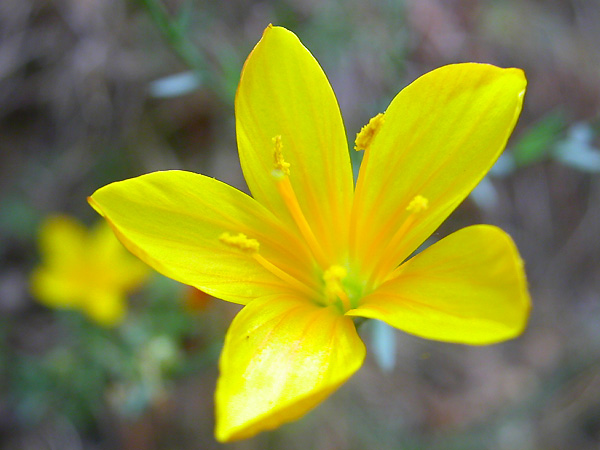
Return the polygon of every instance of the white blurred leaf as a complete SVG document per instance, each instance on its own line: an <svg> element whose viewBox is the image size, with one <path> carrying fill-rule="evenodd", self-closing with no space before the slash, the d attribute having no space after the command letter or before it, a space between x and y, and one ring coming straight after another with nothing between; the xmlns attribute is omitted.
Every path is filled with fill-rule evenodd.
<svg viewBox="0 0 600 450"><path fill-rule="evenodd" d="M376 320L371 320L371 340L373 349L373 353L376 361L380 367L384 372L390 372L394 369L396 361L396 342L395 329L384 322Z"/></svg>
<svg viewBox="0 0 600 450"><path fill-rule="evenodd" d="M586 123L577 123L570 128L566 139L558 142L555 147L554 154L555 159L568 166L590 173L600 173L600 150L592 145L594 137L594 133L590 125Z"/></svg>
<svg viewBox="0 0 600 450"><path fill-rule="evenodd" d="M190 93L197 89L201 86L201 81L196 72L191 71L187 71L176 74L167 76L151 82L149 84L149 91L151 96L157 98L168 98L180 96Z"/></svg>
<svg viewBox="0 0 600 450"><path fill-rule="evenodd" d="M498 195L496 189L493 184L488 177L484 177L481 181L471 193L470 197L477 205L477 206L483 210L491 210L495 209L498 203Z"/></svg>

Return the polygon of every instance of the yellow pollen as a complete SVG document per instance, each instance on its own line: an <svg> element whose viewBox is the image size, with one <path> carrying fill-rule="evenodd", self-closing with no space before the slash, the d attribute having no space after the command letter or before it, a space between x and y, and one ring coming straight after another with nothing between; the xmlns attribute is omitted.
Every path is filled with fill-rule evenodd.
<svg viewBox="0 0 600 450"><path fill-rule="evenodd" d="M325 293L328 300L333 301L339 298L343 310L348 311L351 307L350 299L344 290L341 282L347 276L347 271L344 267L337 265L332 265L323 273L323 279L325 282Z"/></svg>
<svg viewBox="0 0 600 450"><path fill-rule="evenodd" d="M241 233L234 235L229 234L231 233L224 232L219 236L219 240L223 243L230 246L238 249L250 254L258 253L260 245L258 241L254 239L248 238L245 234Z"/></svg>
<svg viewBox="0 0 600 450"><path fill-rule="evenodd" d="M285 161L283 155L282 148L281 135L278 135L274 137L273 136L272 141L274 145L274 175L278 176L285 175L289 176L290 172L290 164Z"/></svg>
<svg viewBox="0 0 600 450"><path fill-rule="evenodd" d="M406 210L412 213L419 213L427 209L429 205L429 202L427 198L421 195L416 195L411 201L407 207Z"/></svg>
<svg viewBox="0 0 600 450"><path fill-rule="evenodd" d="M372 141L376 135L379 131L384 122L384 115L382 112L371 118L367 125L362 127L360 131L356 136L354 149L357 151L364 150L368 150Z"/></svg>

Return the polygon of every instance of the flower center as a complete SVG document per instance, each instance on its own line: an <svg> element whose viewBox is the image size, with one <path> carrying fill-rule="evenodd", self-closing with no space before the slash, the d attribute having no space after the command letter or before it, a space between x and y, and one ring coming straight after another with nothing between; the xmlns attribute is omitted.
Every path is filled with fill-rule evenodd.
<svg viewBox="0 0 600 450"><path fill-rule="evenodd" d="M340 265L331 265L322 275L322 288L314 289L291 275L286 271L277 266L260 254L260 243L255 239L247 237L244 233L232 234L225 232L219 236L219 240L224 244L245 253L251 257L269 272L282 281L287 286L307 297L312 301L324 307L334 305L339 309L342 314L349 310L357 307L362 296L363 287L348 276L348 272L346 268Z"/></svg>
<svg viewBox="0 0 600 450"><path fill-rule="evenodd" d="M365 283L358 282L354 276L349 276L347 267L339 264L332 264L331 257L326 254L321 246L303 212L290 179L290 173L291 165L284 160L282 138L280 134L272 138L274 148L273 153L273 167L271 174L284 204L314 259L316 266L309 267L311 280L301 280L290 274L286 267L268 260L260 252L260 245L258 240L247 237L244 233L232 234L225 232L220 235L219 239L222 243L239 250L249 255L265 269L279 279L286 285L321 306L336 306L342 314L357 307L362 296ZM362 140L366 144L374 136L382 120L382 114L370 121L370 131L362 133L369 135Z"/></svg>
<svg viewBox="0 0 600 450"><path fill-rule="evenodd" d="M326 304L335 304L343 314L351 309L358 307L360 299L363 295L363 286L354 279L351 275L350 277L346 268L339 265L332 265L323 273L324 289L324 293Z"/></svg>

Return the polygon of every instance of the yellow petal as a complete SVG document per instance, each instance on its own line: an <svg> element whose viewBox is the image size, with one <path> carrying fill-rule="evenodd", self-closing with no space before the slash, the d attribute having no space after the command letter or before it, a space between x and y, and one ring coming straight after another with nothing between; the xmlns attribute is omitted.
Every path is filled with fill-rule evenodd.
<svg viewBox="0 0 600 450"><path fill-rule="evenodd" d="M224 233L243 233L260 243L260 253L274 264L294 275L309 277L308 270L300 271L299 267L309 269L308 255L299 244L294 245L297 240L280 226L277 219L253 199L239 191L214 179L185 171L166 171L153 173L105 186L94 193L90 199L91 205L108 220L117 236L129 250L158 271L169 277L202 290L218 298L243 304L259 296L279 292L289 287L261 266L248 253L227 245L219 239Z"/></svg>
<svg viewBox="0 0 600 450"><path fill-rule="evenodd" d="M31 273L30 280L30 289L33 296L41 303L48 307L60 309L65 308L69 309L79 307L82 289L81 284L78 279L74 279L71 275L73 270L61 270L54 267L39 266Z"/></svg>
<svg viewBox="0 0 600 450"><path fill-rule="evenodd" d="M342 252L352 200L353 182L345 132L338 104L327 78L316 60L293 33L283 28L269 26L245 63L236 97L236 130L241 163L248 186L256 199L289 223L293 223L277 189L272 172L274 168L274 138L279 135L283 159L289 164L290 180L301 208L317 239L334 258Z"/></svg>
<svg viewBox="0 0 600 450"><path fill-rule="evenodd" d="M247 305L235 318L228 332L220 362L220 374L216 394L216 438L222 442L246 438L299 418L322 401L335 390L361 366L365 355L365 349L350 318L339 315L334 308L320 308L289 297L279 296L259 299Z"/></svg>
<svg viewBox="0 0 600 450"><path fill-rule="evenodd" d="M433 245L401 266L396 273L397 277L385 283L370 295L364 298L360 307L346 314L378 319L409 333L429 339L477 345L499 342L519 335L525 327L530 309L530 302L523 265L516 248L510 237L500 229L492 226L480 225L464 228Z"/></svg>
<svg viewBox="0 0 600 450"><path fill-rule="evenodd" d="M82 308L92 320L105 327L111 327L117 325L124 319L127 309L127 303L125 298L117 292L107 292L95 291L87 294Z"/></svg>
<svg viewBox="0 0 600 450"><path fill-rule="evenodd" d="M85 227L77 221L68 216L58 215L54 215L46 218L41 225L38 236L39 245L42 258L46 265L53 267L64 267L79 262L81 255L85 252L87 235L87 231Z"/></svg>
<svg viewBox="0 0 600 450"><path fill-rule="evenodd" d="M503 149L520 113L526 84L523 72L519 69L503 69L489 65L469 63L444 66L421 77L399 93L390 104L380 128L373 140L362 164L356 189L351 236L352 251L356 260L363 262L365 272L376 271L375 277L379 280L411 254L445 219L478 183L495 161ZM418 200L421 207L415 209L413 200Z"/></svg>

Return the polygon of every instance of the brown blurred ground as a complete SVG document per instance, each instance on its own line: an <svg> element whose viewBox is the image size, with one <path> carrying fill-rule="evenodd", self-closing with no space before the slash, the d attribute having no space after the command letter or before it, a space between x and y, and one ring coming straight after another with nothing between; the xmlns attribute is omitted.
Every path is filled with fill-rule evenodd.
<svg viewBox="0 0 600 450"><path fill-rule="evenodd" d="M162 77L188 70L140 3L112 0L0 1L0 312L12 330L1 345L31 352L43 352L49 336L57 333L45 311L33 303L27 291L27 275L36 260L35 229L43 215L65 211L90 221L96 217L84 198L105 183L154 170L182 168L208 174L244 189L235 146L233 96L241 64L268 22L285 26L295 31L324 67L338 96L350 138L372 115L383 110L396 92L422 73L450 62L477 61L524 68L529 81L525 107L512 142L551 111L561 111L566 127L582 121L598 129L600 94L600 2L581 0L439 0L373 1L270 1L191 2L190 38L206 57L207 68L224 82L217 91L212 85L175 98L151 98L149 83ZM545 158L492 182L499 200L493 208L481 208L468 199L438 233L442 236L466 224L482 222L500 225L514 237L526 263L534 304L530 325L523 337L500 346L474 348L423 341L398 332L397 366L390 374L381 371L373 359L334 396L300 422L245 442L224 446L233 449L495 449L503 450L600 449L600 177ZM216 375L216 366L178 382L165 399L140 417L125 422L109 411L85 431L58 415L29 426L17 421L8 397L0 398L0 447L8 449L219 449L212 436L212 396ZM228 318L234 310L220 301L219 311ZM173 15L184 3L174 1L167 4Z"/></svg>

